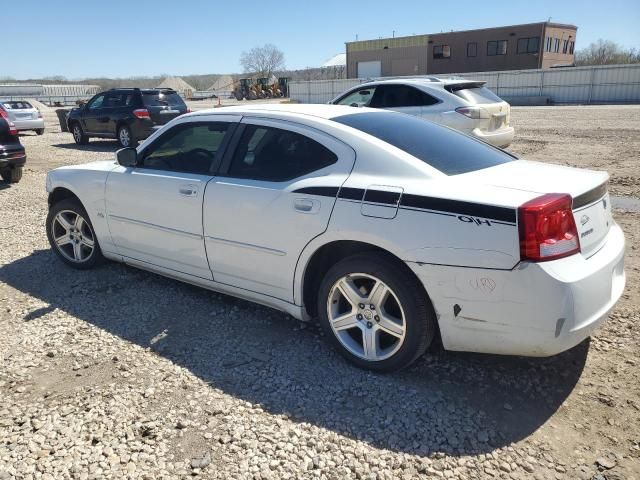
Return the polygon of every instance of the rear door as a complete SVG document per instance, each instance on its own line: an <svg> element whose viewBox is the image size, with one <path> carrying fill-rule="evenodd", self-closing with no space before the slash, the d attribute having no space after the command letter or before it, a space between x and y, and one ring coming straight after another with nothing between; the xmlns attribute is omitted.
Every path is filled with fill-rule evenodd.
<svg viewBox="0 0 640 480"><path fill-rule="evenodd" d="M272 119L244 118L231 144L236 146L225 158L220 175L208 184L205 196L203 221L207 255L215 281L293 302L293 280L296 263L303 249L311 240L325 231L340 187L349 176L355 160L355 154L352 149L334 138L307 126Z"/></svg>
<svg viewBox="0 0 640 480"><path fill-rule="evenodd" d="M148 111L151 119L155 125L163 125L167 123L178 116L187 112L187 106L179 95L173 91L143 91L141 93L144 106Z"/></svg>
<svg viewBox="0 0 640 480"><path fill-rule="evenodd" d="M131 107L133 104L135 92L123 90L124 91L113 91L108 93L105 102L105 114L102 118L105 122L105 124L101 126L104 132L115 136L117 133L116 128L119 121L130 116Z"/></svg>

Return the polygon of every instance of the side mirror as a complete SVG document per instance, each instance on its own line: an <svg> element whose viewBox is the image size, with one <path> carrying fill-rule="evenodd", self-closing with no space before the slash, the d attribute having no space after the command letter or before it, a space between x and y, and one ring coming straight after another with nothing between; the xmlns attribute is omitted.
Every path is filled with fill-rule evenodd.
<svg viewBox="0 0 640 480"><path fill-rule="evenodd" d="M134 148L128 147L120 149L116 152L116 156L118 164L125 167L132 167L137 165L137 150Z"/></svg>

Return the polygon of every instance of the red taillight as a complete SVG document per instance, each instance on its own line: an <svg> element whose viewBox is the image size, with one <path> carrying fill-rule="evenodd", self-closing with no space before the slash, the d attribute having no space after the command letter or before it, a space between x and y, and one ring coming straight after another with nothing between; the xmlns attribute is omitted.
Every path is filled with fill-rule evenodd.
<svg viewBox="0 0 640 480"><path fill-rule="evenodd" d="M12 135L18 135L18 133L17 129L14 124L10 119L7 113L4 109L0 107L0 117L4 118L8 124L9 128L9 134Z"/></svg>
<svg viewBox="0 0 640 480"><path fill-rule="evenodd" d="M133 111L134 116L141 119L149 119L150 117L150 115L147 109L137 109Z"/></svg>
<svg viewBox="0 0 640 480"><path fill-rule="evenodd" d="M458 113L473 119L488 119L489 115L487 111L483 108L473 106L475 107L459 107L454 110Z"/></svg>
<svg viewBox="0 0 640 480"><path fill-rule="evenodd" d="M193 111L191 109L187 107L185 114L186 113L190 113Z"/></svg>
<svg viewBox="0 0 640 480"><path fill-rule="evenodd" d="M572 210L572 197L567 194L558 194L554 193L541 196L523 204L518 211L521 260L526 260L538 262L557 259L580 252L580 246L578 234Z"/></svg>

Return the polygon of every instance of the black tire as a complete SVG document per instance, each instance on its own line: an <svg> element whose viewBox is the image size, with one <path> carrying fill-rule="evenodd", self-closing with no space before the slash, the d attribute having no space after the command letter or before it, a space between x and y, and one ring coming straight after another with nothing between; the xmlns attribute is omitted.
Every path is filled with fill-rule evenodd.
<svg viewBox="0 0 640 480"><path fill-rule="evenodd" d="M124 148L128 147L135 148L137 145L137 141L133 136L130 126L123 124L117 127L116 136L119 145ZM129 141L125 141L126 138Z"/></svg>
<svg viewBox="0 0 640 480"><path fill-rule="evenodd" d="M9 167L2 170L0 173L1 176L4 181L10 183L17 183L21 180L23 172L23 166L13 167L13 168Z"/></svg>
<svg viewBox="0 0 640 480"><path fill-rule="evenodd" d="M46 231L48 239L52 249L61 260L70 267L81 270L90 269L104 262L104 257L102 254L99 243L87 212L78 200L72 198L68 198L60 201L50 207L46 222ZM54 220L58 214L64 211L72 212L82 217L92 235L94 243L94 247L90 255L85 259L81 261L73 261L68 258L55 243L54 238L54 230L60 226L54 226Z"/></svg>
<svg viewBox="0 0 640 480"><path fill-rule="evenodd" d="M44 128L40 129L36 129L35 131L37 135L43 135L45 130Z"/></svg>
<svg viewBox="0 0 640 480"><path fill-rule="evenodd" d="M405 368L426 352L436 334L436 318L432 304L422 286L405 265L387 255L376 253L362 253L345 258L331 267L322 281L319 290L317 309L321 326L334 346L345 358L358 367L380 372L390 372ZM352 353L343 345L331 327L327 307L334 284L343 277L356 273L370 275L382 281L396 296L404 314L405 337L398 350L389 357L378 361L367 360Z"/></svg>
<svg viewBox="0 0 640 480"><path fill-rule="evenodd" d="M82 127L79 122L75 122L69 126L74 139L75 143L79 145L84 145L88 143L89 137L85 133Z"/></svg>

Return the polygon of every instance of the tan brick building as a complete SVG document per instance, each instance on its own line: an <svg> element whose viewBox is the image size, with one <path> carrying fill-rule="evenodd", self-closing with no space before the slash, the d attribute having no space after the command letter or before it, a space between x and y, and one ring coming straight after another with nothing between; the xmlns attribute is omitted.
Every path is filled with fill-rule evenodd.
<svg viewBox="0 0 640 480"><path fill-rule="evenodd" d="M347 78L457 73L469 72L545 68L574 64L574 51L577 26L543 22L473 30L350 42L346 42Z"/></svg>

